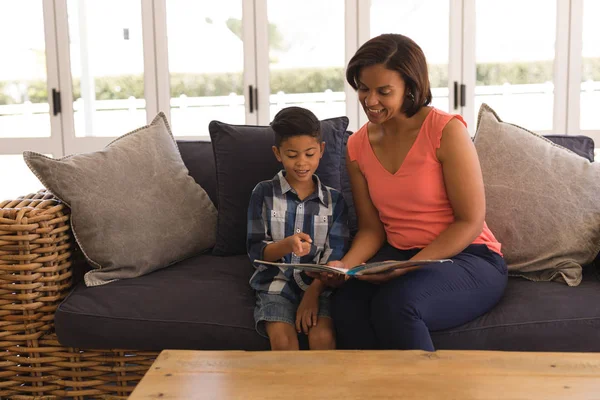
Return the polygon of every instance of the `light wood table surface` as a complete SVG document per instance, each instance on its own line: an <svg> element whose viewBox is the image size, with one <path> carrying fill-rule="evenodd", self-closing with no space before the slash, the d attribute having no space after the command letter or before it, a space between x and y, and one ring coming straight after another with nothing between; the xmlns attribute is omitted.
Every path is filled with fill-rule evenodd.
<svg viewBox="0 0 600 400"><path fill-rule="evenodd" d="M159 356L131 395L129 400L157 399L413 399L600 399L600 353L559 353L468 351L438 351L433 353L421 351L324 351L267 352L165 350Z"/></svg>

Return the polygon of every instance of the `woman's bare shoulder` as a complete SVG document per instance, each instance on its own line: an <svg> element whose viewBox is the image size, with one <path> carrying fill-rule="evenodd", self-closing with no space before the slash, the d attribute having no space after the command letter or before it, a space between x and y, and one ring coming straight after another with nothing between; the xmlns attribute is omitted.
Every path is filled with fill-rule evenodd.
<svg viewBox="0 0 600 400"><path fill-rule="evenodd" d="M438 159L442 162L450 156L474 150L474 148L471 137L462 121L457 118L453 118L444 126L440 146L437 152Z"/></svg>

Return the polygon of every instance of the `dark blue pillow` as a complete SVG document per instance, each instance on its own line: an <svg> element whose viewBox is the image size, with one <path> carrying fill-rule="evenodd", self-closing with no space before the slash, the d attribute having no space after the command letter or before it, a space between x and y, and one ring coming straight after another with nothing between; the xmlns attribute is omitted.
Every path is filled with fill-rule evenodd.
<svg viewBox="0 0 600 400"><path fill-rule="evenodd" d="M595 145L593 140L589 137L581 135L545 135L544 137L548 139L554 143L566 148L587 159L591 162L595 161L594 160L594 151Z"/></svg>
<svg viewBox="0 0 600 400"><path fill-rule="evenodd" d="M260 181L272 179L282 167L273 154L271 148L274 143L274 133L270 126L233 125L213 120L209 127L216 167L218 215L216 243L212 255L234 255L246 253L247 210L251 193L254 188ZM316 173L324 184L341 191L342 187L341 173L343 165L348 122L347 116L321 120L321 130L323 139L326 143L326 149Z"/></svg>
<svg viewBox="0 0 600 400"><path fill-rule="evenodd" d="M354 237L358 230L358 225L356 211L353 201L351 185L346 165L346 161L347 143L350 135L354 132L348 131L344 137L342 153L342 158L340 167L341 185L341 190L348 208L348 226L351 237Z"/></svg>

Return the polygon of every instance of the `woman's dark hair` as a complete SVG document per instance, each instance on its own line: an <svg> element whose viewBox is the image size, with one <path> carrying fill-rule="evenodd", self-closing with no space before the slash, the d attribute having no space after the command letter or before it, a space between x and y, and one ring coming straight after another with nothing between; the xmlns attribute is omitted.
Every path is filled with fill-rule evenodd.
<svg viewBox="0 0 600 400"><path fill-rule="evenodd" d="M275 133L275 146L280 147L283 141L293 136L308 135L316 138L319 143L321 142L320 120L309 110L301 107L288 107L278 111L270 125Z"/></svg>
<svg viewBox="0 0 600 400"><path fill-rule="evenodd" d="M369 40L360 47L349 62L346 72L346 80L357 91L359 84L359 76L362 68L378 64L382 64L385 68L399 72L406 85L405 98L401 111L410 117L417 113L422 107L430 104L432 100L426 59L422 50L411 38L398 34L383 34Z"/></svg>

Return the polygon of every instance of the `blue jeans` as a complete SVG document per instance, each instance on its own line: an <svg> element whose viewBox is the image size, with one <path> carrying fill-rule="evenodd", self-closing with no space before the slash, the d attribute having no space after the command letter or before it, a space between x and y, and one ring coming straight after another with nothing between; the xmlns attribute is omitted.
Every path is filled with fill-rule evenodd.
<svg viewBox="0 0 600 400"><path fill-rule="evenodd" d="M380 285L354 279L348 281L334 293L332 300L332 314L336 328L337 346L342 349L420 349L430 351L435 351L429 332L459 326L478 317L491 309L501 298L507 284L507 267L503 258L483 245L470 245L464 251L453 257L453 263L428 265ZM371 261L400 260L408 259L420 250L398 250L386 244Z"/></svg>
<svg viewBox="0 0 600 400"><path fill-rule="evenodd" d="M295 327L296 313L304 292L300 291L293 302L280 294L272 294L261 292L256 292L256 303L254 311L255 325L257 332L263 337L268 338L265 322L285 322ZM331 318L330 303L330 297L322 294L319 297L319 303L318 316Z"/></svg>

